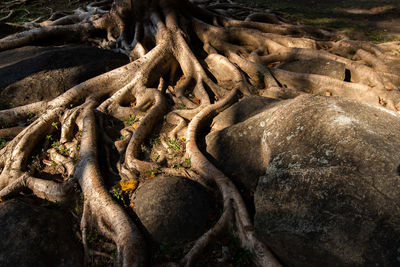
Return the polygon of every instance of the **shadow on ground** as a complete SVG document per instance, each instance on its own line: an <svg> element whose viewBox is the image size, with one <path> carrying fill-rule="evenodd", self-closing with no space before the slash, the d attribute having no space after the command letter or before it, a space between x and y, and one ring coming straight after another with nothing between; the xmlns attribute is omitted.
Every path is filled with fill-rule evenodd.
<svg viewBox="0 0 400 267"><path fill-rule="evenodd" d="M383 41L400 41L400 2L397 0L350 0L346 1L338 0L326 0L322 1L314 0L237 0L235 1L279 11L285 14L287 18L293 21L298 21L305 24L333 28L343 32L352 39L374 41L382 42Z"/></svg>

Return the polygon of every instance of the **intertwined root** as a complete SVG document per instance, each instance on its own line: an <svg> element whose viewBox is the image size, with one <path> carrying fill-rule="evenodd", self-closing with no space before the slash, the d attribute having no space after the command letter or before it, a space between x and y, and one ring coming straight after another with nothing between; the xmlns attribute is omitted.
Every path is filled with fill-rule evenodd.
<svg viewBox="0 0 400 267"><path fill-rule="evenodd" d="M230 3L196 5L182 0L160 1L115 1L112 6L109 0L90 4L86 10L80 9L73 14L50 22L46 26L19 33L0 40L0 51L31 44L53 42L56 38L68 36L66 41L79 40L116 50L130 56L131 63L81 83L49 102L40 102L0 111L2 127L0 135L9 141L0 151L0 198L4 199L29 188L36 196L55 202L68 204L74 196L74 185L79 184L84 196L84 209L81 223L82 237L85 250L89 251L86 239L88 226L93 226L116 243L118 250L117 264L127 266L146 266L146 247L142 234L124 210L111 197L105 186L106 177L100 171L98 160L105 157L111 174L116 173L123 180L143 181L143 174L150 170L161 170L167 173L178 173L160 151L160 158L154 160L141 158L141 146L158 125L172 124L174 128L160 138L163 145L169 139L179 140L187 128L187 154L191 160L192 175L181 174L193 179L214 180L223 199L224 212L215 226L198 239L180 263L189 266L213 238L226 229L229 223L233 223L243 246L255 253L255 263L260 266L280 265L274 257L255 235L249 215L240 193L230 179L210 163L198 147L199 134L215 115L242 95L259 94L277 98L289 98L310 92L351 98L397 111L399 110L400 59L387 53L400 47L399 42L383 45L351 41L326 30L290 24L272 12L262 13ZM292 72L276 68L283 63L299 60L310 60L315 58L343 63L349 76L346 81L317 74ZM48 160L63 166L64 181L56 181L35 177L27 167L36 150L50 134L58 137L57 147L46 147ZM134 124L127 125L121 132L123 138L114 143L119 155L119 162L112 167L110 145L105 145L105 156L98 153L98 138L109 144L113 142L105 130L104 120L100 113L125 121L129 118L135 118ZM239 10L250 13L244 21L232 19L222 14L221 10L233 13ZM22 126L28 113L36 115L36 120L26 127ZM340 37L340 41L331 41Z"/></svg>

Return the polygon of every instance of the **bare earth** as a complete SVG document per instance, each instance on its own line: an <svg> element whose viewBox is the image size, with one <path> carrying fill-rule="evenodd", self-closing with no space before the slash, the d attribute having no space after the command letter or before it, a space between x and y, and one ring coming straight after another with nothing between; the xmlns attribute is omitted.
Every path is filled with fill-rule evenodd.
<svg viewBox="0 0 400 267"><path fill-rule="evenodd" d="M400 40L400 2L396 0L352 0L348 1L334 0L317 1L313 0L268 0L264 1L258 0L236 0L239 2L248 3L259 7L263 7L280 11L286 14L286 17L292 20L307 24L332 28L342 31L348 35L351 39L375 41L396 41Z"/></svg>

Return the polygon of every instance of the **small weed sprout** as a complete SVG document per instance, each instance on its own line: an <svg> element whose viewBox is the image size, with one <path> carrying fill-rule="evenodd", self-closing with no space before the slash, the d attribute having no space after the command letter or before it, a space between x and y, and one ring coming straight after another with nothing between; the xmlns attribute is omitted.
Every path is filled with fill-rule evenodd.
<svg viewBox="0 0 400 267"><path fill-rule="evenodd" d="M191 158L189 157L187 158L186 158L184 163L183 166L185 168L190 168L191 166Z"/></svg>
<svg viewBox="0 0 400 267"><path fill-rule="evenodd" d="M122 198L122 193L121 189L117 187L113 187L112 192L113 197L119 200Z"/></svg>
<svg viewBox="0 0 400 267"><path fill-rule="evenodd" d="M114 259L117 255L117 251L115 249L111 254L110 256Z"/></svg>
<svg viewBox="0 0 400 267"><path fill-rule="evenodd" d="M137 119L136 116L132 115L130 115L126 120L125 122L127 126L133 126L134 124L135 123L139 121L138 117Z"/></svg>
<svg viewBox="0 0 400 267"><path fill-rule="evenodd" d="M8 128L9 126L9 125L4 119L0 118L0 128Z"/></svg>
<svg viewBox="0 0 400 267"><path fill-rule="evenodd" d="M60 142L58 141L54 141L51 146L56 149L58 149L60 145Z"/></svg>
<svg viewBox="0 0 400 267"><path fill-rule="evenodd" d="M52 124L51 125L58 130L58 124L60 123L56 122L52 122Z"/></svg>
<svg viewBox="0 0 400 267"><path fill-rule="evenodd" d="M35 114L31 113L32 112L28 112L26 113L27 117L27 122L30 123L34 121L35 119Z"/></svg>
<svg viewBox="0 0 400 267"><path fill-rule="evenodd" d="M151 138L150 140L150 144L153 146L159 145L161 142L159 138Z"/></svg>
<svg viewBox="0 0 400 267"><path fill-rule="evenodd" d="M126 136L125 135L121 135L117 140L118 141L122 141L126 139Z"/></svg>
<svg viewBox="0 0 400 267"><path fill-rule="evenodd" d="M0 138L0 149L1 149L6 146L7 141L1 137Z"/></svg>
<svg viewBox="0 0 400 267"><path fill-rule="evenodd" d="M179 141L175 139L170 139L169 141L168 139L167 145L168 143L168 148L173 150L175 151L179 151L181 149L181 145Z"/></svg>

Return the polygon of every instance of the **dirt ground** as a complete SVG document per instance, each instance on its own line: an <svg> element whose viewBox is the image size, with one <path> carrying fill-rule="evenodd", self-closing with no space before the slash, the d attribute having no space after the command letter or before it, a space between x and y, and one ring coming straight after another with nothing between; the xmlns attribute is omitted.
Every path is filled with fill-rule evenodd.
<svg viewBox="0 0 400 267"><path fill-rule="evenodd" d="M390 41L400 41L400 1L396 0L300 0L236 0L240 2L253 5L260 7L279 11L285 14L288 19L310 25L332 28L344 33L352 39L359 40L366 40L379 42Z"/></svg>
<svg viewBox="0 0 400 267"><path fill-rule="evenodd" d="M400 1L396 0L298 0L235 0L238 2L262 8L270 9L282 12L284 16L290 20L305 24L336 29L344 33L352 39L359 40L366 40L379 42L390 41L400 41ZM58 17L68 13L72 10L86 4L91 1L81 0L62 0L58 1L42 0L12 0L0 2L0 25L2 19L9 15L11 10L13 10L11 16L3 21L9 23L22 24L39 18L39 22L49 19L54 12L59 12Z"/></svg>

